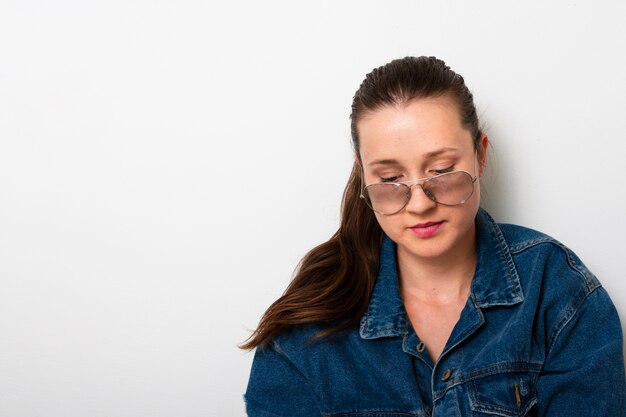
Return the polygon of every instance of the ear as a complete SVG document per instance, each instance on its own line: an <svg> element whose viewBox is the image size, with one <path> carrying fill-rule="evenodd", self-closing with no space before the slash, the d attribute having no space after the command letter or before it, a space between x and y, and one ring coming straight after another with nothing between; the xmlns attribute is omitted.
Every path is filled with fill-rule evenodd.
<svg viewBox="0 0 626 417"><path fill-rule="evenodd" d="M477 153L479 161L479 176L482 177L486 166L487 151L489 143L489 140L486 134L481 133L478 144L477 149Z"/></svg>

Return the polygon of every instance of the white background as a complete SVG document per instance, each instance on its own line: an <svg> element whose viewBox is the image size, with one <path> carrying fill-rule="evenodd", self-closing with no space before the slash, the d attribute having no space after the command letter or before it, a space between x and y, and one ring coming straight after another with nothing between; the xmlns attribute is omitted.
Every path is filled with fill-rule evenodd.
<svg viewBox="0 0 626 417"><path fill-rule="evenodd" d="M273 1L219 2L179 0L49 1L2 0L0 4L0 417L239 416L252 355L237 349L270 303L282 293L301 255L336 231L340 196L351 166L348 117L352 95L369 70L404 55L437 55L463 75L474 94L492 145L483 203L499 221L514 222L547 232L570 246L602 280L626 323L626 286L624 279L626 108L626 5L619 1Z"/></svg>

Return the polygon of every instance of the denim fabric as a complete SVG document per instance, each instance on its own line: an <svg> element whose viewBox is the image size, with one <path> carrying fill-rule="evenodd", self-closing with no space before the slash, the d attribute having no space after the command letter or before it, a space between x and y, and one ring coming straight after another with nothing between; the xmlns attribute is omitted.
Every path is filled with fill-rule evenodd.
<svg viewBox="0 0 626 417"><path fill-rule="evenodd" d="M618 315L609 297L598 281L569 249L544 234L514 225L498 225L482 208L477 215L477 267L468 300L440 358L434 364L412 328L399 294L394 243L386 237L381 248L380 271L369 305L358 329L312 343L306 342L320 327L301 326L278 337L271 345L256 351L245 399L248 415L252 417L301 416L363 417L436 416L446 417L473 416L626 417L626 393L622 333Z"/></svg>

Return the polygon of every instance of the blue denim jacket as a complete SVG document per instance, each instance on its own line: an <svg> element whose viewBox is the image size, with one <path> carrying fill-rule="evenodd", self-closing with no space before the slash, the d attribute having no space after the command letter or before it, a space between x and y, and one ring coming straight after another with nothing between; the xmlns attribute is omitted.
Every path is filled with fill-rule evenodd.
<svg viewBox="0 0 626 417"><path fill-rule="evenodd" d="M621 325L615 309L609 297L598 281L569 249L546 235L518 226L497 224L482 208L477 215L477 266L468 300L440 358L434 364L410 324L399 293L394 243L386 237L381 248L380 269L368 309L362 318L360 328L309 344L307 340L320 328L315 326L301 326L278 337L271 345L256 351L245 399L248 415L252 417L330 416L334 417L469 416L626 417L626 389Z"/></svg>

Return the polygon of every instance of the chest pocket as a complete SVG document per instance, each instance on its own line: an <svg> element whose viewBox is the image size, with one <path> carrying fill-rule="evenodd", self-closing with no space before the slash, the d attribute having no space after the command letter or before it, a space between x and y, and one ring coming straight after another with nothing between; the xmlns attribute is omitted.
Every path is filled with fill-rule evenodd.
<svg viewBox="0 0 626 417"><path fill-rule="evenodd" d="M506 372L494 374L476 379L469 383L470 406L475 416L495 416L512 417L533 416L537 414L534 408L537 401L536 386L537 373Z"/></svg>

